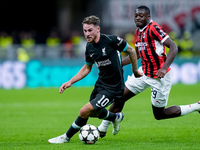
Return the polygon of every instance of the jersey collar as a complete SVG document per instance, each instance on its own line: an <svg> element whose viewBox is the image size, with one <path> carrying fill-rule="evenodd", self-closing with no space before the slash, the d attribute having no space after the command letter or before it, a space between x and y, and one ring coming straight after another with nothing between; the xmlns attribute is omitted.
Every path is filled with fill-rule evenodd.
<svg viewBox="0 0 200 150"><path fill-rule="evenodd" d="M140 28L140 32L144 31L144 30L149 24L150 23L154 20L150 20L150 21L146 26L141 29Z"/></svg>

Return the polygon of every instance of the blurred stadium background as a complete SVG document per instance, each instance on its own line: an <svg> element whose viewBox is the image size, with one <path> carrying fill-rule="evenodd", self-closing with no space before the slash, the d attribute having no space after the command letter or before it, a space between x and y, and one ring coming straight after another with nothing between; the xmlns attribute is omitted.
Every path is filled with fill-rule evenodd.
<svg viewBox="0 0 200 150"><path fill-rule="evenodd" d="M133 18L135 8L140 5L147 5L151 10L151 15L152 19L160 24L176 43L180 49L177 57L172 65L173 73L173 84L179 83L188 84L195 84L200 82L200 1L198 0L139 0L75 0L54 0L44 1L38 0L32 1L18 0L20 1L1 0L0 5L1 20L0 27L0 88L7 89L19 89L27 87L33 88L42 87L58 87L64 82L68 81L71 77L75 75L82 66L84 62L84 53L86 41L83 36L82 29L82 22L83 18L89 15L96 15L100 17L101 21L101 29L102 33L119 35L128 41L130 45L134 45L134 32L136 28ZM80 82L76 83L76 86L92 86L96 80L98 72L95 66L90 75ZM131 74L130 66L124 68L124 76L126 81L127 76Z"/></svg>

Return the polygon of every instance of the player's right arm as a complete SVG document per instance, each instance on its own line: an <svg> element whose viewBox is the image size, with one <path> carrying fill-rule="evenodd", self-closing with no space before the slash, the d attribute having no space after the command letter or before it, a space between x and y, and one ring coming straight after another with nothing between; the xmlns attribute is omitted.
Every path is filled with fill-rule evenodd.
<svg viewBox="0 0 200 150"><path fill-rule="evenodd" d="M127 65L131 63L130 56L125 57L122 61L122 65L124 66ZM138 51L138 47L135 47L135 50L137 55L137 59L141 58L140 57Z"/></svg>
<svg viewBox="0 0 200 150"><path fill-rule="evenodd" d="M122 64L125 65L123 64L131 62L132 66L132 70L135 76L135 77L139 77L143 76L143 73L138 71L137 58L137 51L136 53L135 49L133 49L129 44L126 51L129 55L130 56L126 59L127 61L126 63L125 60L123 60Z"/></svg>
<svg viewBox="0 0 200 150"><path fill-rule="evenodd" d="M63 83L61 87L60 88L60 93L63 93L66 88L71 87L73 83L75 83L80 80L87 76L91 71L92 67L92 65L89 65L85 64L74 77L73 77L67 82Z"/></svg>

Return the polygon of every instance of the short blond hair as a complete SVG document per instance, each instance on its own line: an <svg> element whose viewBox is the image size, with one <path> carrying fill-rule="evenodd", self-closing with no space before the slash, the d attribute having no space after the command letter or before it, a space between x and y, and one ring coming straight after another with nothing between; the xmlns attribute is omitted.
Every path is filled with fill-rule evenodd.
<svg viewBox="0 0 200 150"><path fill-rule="evenodd" d="M92 16L85 17L82 23L83 24L93 24L95 26L99 26L100 24L100 20L97 16L93 15L90 15Z"/></svg>

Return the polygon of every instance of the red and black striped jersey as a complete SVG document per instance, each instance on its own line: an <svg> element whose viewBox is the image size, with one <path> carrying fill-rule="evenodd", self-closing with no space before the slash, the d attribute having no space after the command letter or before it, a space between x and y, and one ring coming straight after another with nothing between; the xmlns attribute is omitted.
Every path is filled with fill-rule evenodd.
<svg viewBox="0 0 200 150"><path fill-rule="evenodd" d="M137 28L135 32L136 38L136 42L135 46L139 48L138 49L139 55L142 61L142 63L141 61L143 71L146 76L154 78L157 78L156 74L157 72L164 64L167 56L165 51L165 47L163 44L164 41L169 37L164 31L160 25L159 25L155 22L151 20L149 24L144 27L143 29ZM169 67L167 71L171 70L170 69Z"/></svg>

